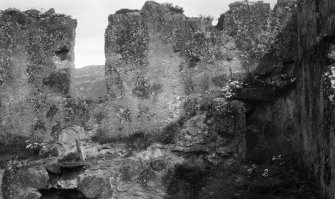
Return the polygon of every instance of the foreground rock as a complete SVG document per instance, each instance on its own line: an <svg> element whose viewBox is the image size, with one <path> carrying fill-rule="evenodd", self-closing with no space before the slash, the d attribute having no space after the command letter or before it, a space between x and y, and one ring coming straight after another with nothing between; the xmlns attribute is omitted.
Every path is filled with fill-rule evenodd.
<svg viewBox="0 0 335 199"><path fill-rule="evenodd" d="M334 196L332 168L334 161L332 147L334 91L334 68L333 23L333 2L305 1L300 3L298 11L298 32L295 15L296 7L292 0L281 0L272 12L265 3L239 2L230 5L231 10L222 17L217 27L218 31L214 30L208 17L190 18L184 16L181 9L172 5L147 2L141 11L122 10L108 17L109 25L106 30L106 68L108 97L96 103L71 98L61 99L69 93L69 72L73 59L73 21L62 20L64 16L55 15L52 10L42 14L34 11L20 12L13 10L1 11L1 35L11 35L2 42L0 73L1 105L0 109L1 131L8 132L13 126L13 133L30 132L53 136L40 151L41 161L11 161L5 170L2 187L5 199L52 198L193 198L197 199L212 198L313 198L314 194L303 179L279 156L270 157L277 153L297 153L300 161L303 153L304 162L314 173L326 199ZM251 81L237 92L235 98L246 101L248 125L246 129L245 109L243 103L222 98L233 80L245 77L245 69L252 74ZM262 162L263 166L243 163L247 148L250 160ZM49 34L39 37L45 28L58 36L55 43ZM298 70L298 103L295 102L296 70ZM40 40L50 41L50 45L39 44ZM91 134L101 145L92 142ZM247 130L248 144L244 138ZM25 109L16 104L27 105ZM85 127L71 126L64 124L79 125ZM58 26L62 27L59 35Z"/></svg>
<svg viewBox="0 0 335 199"><path fill-rule="evenodd" d="M4 199L17 199L40 198L43 194L52 193L55 188L59 194L72 190L76 190L78 196L80 195L86 198L95 199L108 199L112 197L117 198L135 198L139 197L148 198L161 198L165 195L166 179L173 171L176 165L182 163L183 158L179 158L168 150L153 146L147 150L129 158L121 157L113 159L97 159L94 161L86 162L87 166L84 168L61 168L59 173L48 173L46 169L47 162L43 161L21 162L12 162L5 172L2 189L4 194Z"/></svg>
<svg viewBox="0 0 335 199"><path fill-rule="evenodd" d="M80 126L73 126L64 129L54 137L54 144L47 144L40 152L44 159L36 161L11 162L5 171L3 188L5 199L18 199L28 197L22 193L28 193L36 198L41 197L61 196L71 193L76 198L83 197L93 199L126 198L164 198L169 197L174 198L178 197L185 198L191 193L196 196L194 190L197 185L187 187L191 179L199 177L205 179L205 173L215 167L225 169L240 164L245 157L245 119L243 103L236 101L229 102L222 98L206 100L197 97L198 103L196 110L191 105L188 111L189 115L181 127L180 131L176 131L168 144L152 143L148 146L143 145L144 137L150 136L139 134L135 137L131 135L124 143L122 141L101 145L89 141L89 135Z"/></svg>
<svg viewBox="0 0 335 199"><path fill-rule="evenodd" d="M3 195L5 199L38 199L42 196L38 190L43 189L47 189L49 185L49 176L46 170L43 165L35 165L37 166L26 164L26 162L12 162L6 169L4 173L2 187Z"/></svg>
<svg viewBox="0 0 335 199"><path fill-rule="evenodd" d="M41 149L40 152L40 156L43 157L48 157L52 156L57 158L59 162L79 162L85 160L85 155L83 151L83 140L84 142L86 138L87 140L87 135L85 134L84 129L78 126L71 126L73 127L68 127L64 129L60 132L58 134L54 135L54 140L51 141L51 144L48 144Z"/></svg>
<svg viewBox="0 0 335 199"><path fill-rule="evenodd" d="M49 174L49 185L42 168L44 163L40 161L22 162L11 163L17 166L13 174L13 168L8 167L6 172L11 172L11 177L5 175L3 188L6 198L24 199L33 198L69 198L107 199L114 198L118 199L153 198L168 198L221 199L223 195L228 199L277 198L275 199L285 199L289 193L291 198L306 198L317 199L315 192L309 188L309 182L304 180L304 176L292 169L284 157L273 160L267 164L261 165L242 164L238 162L233 163L229 166L218 166L210 169L202 168L199 159L176 155L166 146L156 144L141 152L134 154L130 157L117 157L109 159L103 158L88 162L86 169L63 169L59 175ZM58 185L50 188L55 181ZM44 183L33 184L37 180ZM196 167L190 166L192 161ZM14 178L20 179L17 183Z"/></svg>
<svg viewBox="0 0 335 199"><path fill-rule="evenodd" d="M243 103L236 101L228 102L223 98L217 98L207 102L205 111L198 110L196 115L185 122L182 129L176 139L176 146L175 150L193 156L197 156L194 154L200 154L205 164L209 164L216 165L220 163L227 166L245 159L246 152L245 139L245 112ZM200 163L198 166L204 165Z"/></svg>

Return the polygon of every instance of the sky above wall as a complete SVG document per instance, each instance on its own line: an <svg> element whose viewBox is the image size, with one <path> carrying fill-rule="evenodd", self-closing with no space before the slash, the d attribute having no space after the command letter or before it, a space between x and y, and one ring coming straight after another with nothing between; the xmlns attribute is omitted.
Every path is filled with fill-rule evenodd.
<svg viewBox="0 0 335 199"><path fill-rule="evenodd" d="M103 65L105 61L104 52L104 33L108 23L107 19L108 15L112 14L116 11L122 8L135 9L141 9L141 8L146 0L0 0L0 10L4 10L8 8L16 8L21 10L25 10L34 8L43 11L54 8L57 13L64 13L78 20L78 24L76 32L75 59L76 68L83 67L89 65ZM209 15L216 19L229 8L229 4L237 0L155 0L157 2L162 3L166 2L183 7L185 11L184 13L186 16L195 17L201 15ZM264 2L269 3L273 7L277 0L264 0Z"/></svg>

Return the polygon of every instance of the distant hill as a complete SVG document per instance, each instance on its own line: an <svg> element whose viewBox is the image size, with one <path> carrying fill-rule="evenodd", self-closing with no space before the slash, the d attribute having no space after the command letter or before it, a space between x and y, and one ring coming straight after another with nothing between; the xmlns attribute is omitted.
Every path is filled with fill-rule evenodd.
<svg viewBox="0 0 335 199"><path fill-rule="evenodd" d="M72 96L76 97L85 98L95 98L105 96L106 92L105 68L104 65L92 65L81 68L77 68L73 71L72 76L72 86L71 90Z"/></svg>

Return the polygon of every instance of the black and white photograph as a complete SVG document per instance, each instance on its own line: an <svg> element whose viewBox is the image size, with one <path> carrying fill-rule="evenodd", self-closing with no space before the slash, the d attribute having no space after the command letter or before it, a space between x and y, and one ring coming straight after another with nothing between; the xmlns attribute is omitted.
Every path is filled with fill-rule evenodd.
<svg viewBox="0 0 335 199"><path fill-rule="evenodd" d="M0 199L335 199L335 0L75 0L0 0Z"/></svg>

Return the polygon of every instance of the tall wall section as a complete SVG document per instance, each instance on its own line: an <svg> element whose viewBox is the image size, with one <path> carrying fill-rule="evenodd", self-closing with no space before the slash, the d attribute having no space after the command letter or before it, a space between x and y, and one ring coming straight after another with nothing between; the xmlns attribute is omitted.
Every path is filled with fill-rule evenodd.
<svg viewBox="0 0 335 199"><path fill-rule="evenodd" d="M63 98L68 95L70 86L70 76L72 68L74 68L74 49L76 21L67 16L55 13L53 8L43 14L36 10L28 10L23 12L13 9L10 9L0 12L0 122L1 141L8 140L6 136L11 134L27 136L33 133L37 136L50 134L59 125L64 123L64 116L61 106Z"/></svg>
<svg viewBox="0 0 335 199"><path fill-rule="evenodd" d="M230 4L230 9L225 13L220 16L219 21L216 28L234 38L235 40L242 66L248 74L244 81L243 88L237 90L236 98L245 102L247 109L247 157L250 161L261 162L274 155L285 154L295 155L299 152L298 137L296 133L296 114L295 101L297 50L297 37L296 0L286 0L284 1L279 1L272 11L269 4L261 1L255 2L249 2L241 1Z"/></svg>
<svg viewBox="0 0 335 199"><path fill-rule="evenodd" d="M290 0L288 1L279 1L272 11L269 3L263 3L262 1L254 2L237 2L230 4L230 9L220 17L216 28L225 32L236 39L237 47L241 52L241 56L245 68L251 72L262 73L279 72L272 69L281 68L285 62L294 62L296 53L293 53L296 49L297 34L296 33L296 0Z"/></svg>
<svg viewBox="0 0 335 199"><path fill-rule="evenodd" d="M131 126L133 132L142 129L159 129L182 119L186 112L184 107L189 105L189 99L220 96L229 85L229 80L237 80L245 83L242 88L236 90L236 94L233 98L245 101L247 105L247 116L248 131L247 136L250 140L248 151L250 158L254 161L261 161L273 155L299 152L299 146L294 143L298 138L296 131L295 87L296 83L297 37L296 0L280 1L272 11L270 5L262 2L237 2L230 5L230 10L222 14L216 27L212 26L209 18L190 18L183 15L181 10L170 5L148 1L140 11L123 11L109 16L109 24L106 30L105 39L107 91L114 104L108 112L116 116L108 116L115 119L120 118L119 122L102 127L113 132L124 132L127 127Z"/></svg>
<svg viewBox="0 0 335 199"><path fill-rule="evenodd" d="M334 96L335 86L334 82L335 72L335 55L334 45L335 39L335 2L331 0L318 1L316 0L300 0L298 6L299 51L298 52L299 63L298 72L299 73L297 95L298 119L299 132L301 135L301 139L303 143L303 160L305 164L316 177L319 184L323 190L324 198L335 198L335 172L334 174L335 163L334 110Z"/></svg>
<svg viewBox="0 0 335 199"><path fill-rule="evenodd" d="M232 76L240 76L244 74L244 70L242 69L234 40L227 35L217 31L212 26L210 18L190 18L183 15L181 10L168 4L159 4L148 0L140 11L122 13L121 11L109 16L109 24L106 30L105 37L107 92L114 104L119 115L126 116L123 123L133 127L134 131L146 128L158 129L179 120L183 114L183 105L189 96L208 96L219 92Z"/></svg>

